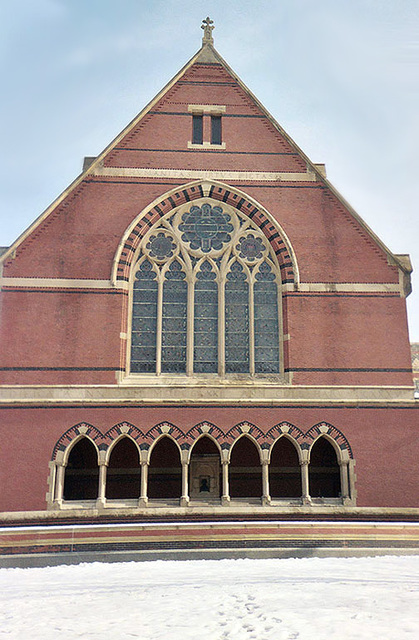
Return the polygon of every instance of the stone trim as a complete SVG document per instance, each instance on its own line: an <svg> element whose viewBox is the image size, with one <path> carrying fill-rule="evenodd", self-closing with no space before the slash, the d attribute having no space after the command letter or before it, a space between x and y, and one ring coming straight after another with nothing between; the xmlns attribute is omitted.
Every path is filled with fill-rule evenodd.
<svg viewBox="0 0 419 640"><path fill-rule="evenodd" d="M88 279L53 278L22 277L0 277L0 287L16 286L27 287L52 288L66 288L89 289L113 289L112 284L110 280Z"/></svg>
<svg viewBox="0 0 419 640"><path fill-rule="evenodd" d="M205 181L200 180L183 186L174 188L154 201L138 215L124 233L116 252L113 263L111 278L112 284L116 285L121 281L130 282L131 269L135 262L138 248L143 237L157 222L171 211L176 209L188 202L203 198L207 198L227 204L253 220L266 237L275 253L281 272L282 284L299 282L299 274L297 260L291 244L284 231L267 210L255 200L240 190L211 180Z"/></svg>
<svg viewBox="0 0 419 640"><path fill-rule="evenodd" d="M188 140L187 147L188 149L199 150L226 150L226 144L224 141L220 144L214 144L207 141L203 141L202 144L194 143ZM198 177L196 176L187 176L183 173L184 177ZM191 173L195 173L195 171L190 171ZM215 172L210 171L211 174ZM212 175L207 177L213 177ZM158 170L161 171L166 171L164 170Z"/></svg>
<svg viewBox="0 0 419 640"><path fill-rule="evenodd" d="M311 171L301 172L235 171L211 170L183 169L178 169L115 167L96 166L90 173L95 176L118 177L159 178L188 180L201 179L207 180L209 179L227 182L234 181L248 181L271 182L276 181L299 182L317 182L317 175ZM195 144L188 142L188 148L197 149L225 149L225 143L218 145L209 143Z"/></svg>
<svg viewBox="0 0 419 640"><path fill-rule="evenodd" d="M124 379L124 385L0 385L0 406L19 407L34 406L96 405L106 406L119 405L148 406L157 404L168 406L225 406L241 406L245 405L260 406L314 406L326 404L343 408L352 405L382 407L399 406L412 408L419 407L419 400L414 398L414 386L362 386L292 385L286 384L279 378L251 378L247 376L245 382L236 377L222 379L217 376L209 378L164 376L140 376L136 375L130 379Z"/></svg>
<svg viewBox="0 0 419 640"><path fill-rule="evenodd" d="M226 105L196 104L188 104L188 112L192 114L201 115L205 114L212 115L221 115L226 112Z"/></svg>

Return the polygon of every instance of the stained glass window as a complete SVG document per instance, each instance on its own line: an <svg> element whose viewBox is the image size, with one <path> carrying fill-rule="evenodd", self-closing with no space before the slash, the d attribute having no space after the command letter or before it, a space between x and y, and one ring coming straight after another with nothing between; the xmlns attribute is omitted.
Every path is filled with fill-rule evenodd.
<svg viewBox="0 0 419 640"><path fill-rule="evenodd" d="M265 260L260 266L258 271L255 276L256 280L254 286L254 312L255 334L255 373L279 373L278 313L277 294L277 286L275 280L275 276L270 265Z"/></svg>
<svg viewBox="0 0 419 640"><path fill-rule="evenodd" d="M185 373L186 369L186 351L187 329L186 325L187 317L187 284L185 280L186 275L182 268L181 264L176 260L171 263L169 268L166 272L163 287L162 332L162 372L168 372Z"/></svg>
<svg viewBox="0 0 419 640"><path fill-rule="evenodd" d="M240 263L234 261L230 270L227 274L227 280L225 284L225 367L226 373L245 373L249 372L249 287L243 267Z"/></svg>
<svg viewBox="0 0 419 640"><path fill-rule="evenodd" d="M247 216L227 205L204 198L182 206L166 215L152 227L143 238L133 277L132 298L131 373L194 375L273 375L281 372L280 326L279 320L280 280L276 258L263 232Z"/></svg>
<svg viewBox="0 0 419 640"><path fill-rule="evenodd" d="M134 372L155 372L156 368L156 340L158 285L155 272L150 261L146 259L141 264L136 274L133 289L132 337L131 356L131 370Z"/></svg>
<svg viewBox="0 0 419 640"><path fill-rule="evenodd" d="M218 370L218 285L216 281L216 274L209 261L204 261L196 275L194 303L194 372L199 373L216 373Z"/></svg>

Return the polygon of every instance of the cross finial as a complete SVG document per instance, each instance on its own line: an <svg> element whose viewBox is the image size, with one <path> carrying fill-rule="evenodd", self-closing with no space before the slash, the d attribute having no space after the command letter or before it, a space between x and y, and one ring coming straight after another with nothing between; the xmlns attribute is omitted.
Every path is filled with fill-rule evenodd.
<svg viewBox="0 0 419 640"><path fill-rule="evenodd" d="M213 23L213 22L208 16L206 19L202 21L204 23L200 26L204 31L204 35L202 40L202 44L213 44L214 42L212 35L212 32L214 28Z"/></svg>

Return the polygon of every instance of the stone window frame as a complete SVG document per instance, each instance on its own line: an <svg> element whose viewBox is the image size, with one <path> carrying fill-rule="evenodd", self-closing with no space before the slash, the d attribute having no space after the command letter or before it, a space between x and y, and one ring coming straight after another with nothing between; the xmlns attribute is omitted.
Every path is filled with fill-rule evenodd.
<svg viewBox="0 0 419 640"><path fill-rule="evenodd" d="M190 378L257 378L262 380L268 378L284 379L284 360L282 286L281 270L273 248L263 232L253 220L230 205L206 196L181 205L163 216L149 228L142 238L136 250L130 271L128 305L129 310L126 334L126 376L138 380L142 379L175 377ZM279 371L274 373L255 373L255 338L254 287L257 269L250 270L252 263L239 256L240 251L237 244L240 234L252 234L261 239L266 253L254 263L259 265L266 261L271 265L274 274L277 292ZM158 282L156 371L153 373L131 372L133 292L135 277L138 269L146 260L151 262ZM186 373L162 372L161 360L162 346L162 321L163 287L165 275L172 263L177 260L182 266L186 274L185 281L188 287L187 310ZM213 373L194 373L194 350L193 346L194 334L194 286L200 266L206 262L210 263L215 271L218 288L219 321L218 326L218 371ZM249 285L249 373L225 373L225 286L229 269L234 262L241 264L246 272L246 281ZM192 207L207 203L217 207L222 204L223 212L230 214L235 222L232 238L226 246L212 254L208 254L188 248L181 238L182 234L178 227L180 218ZM152 255L147 247L151 238L162 230L173 239L176 247L167 262ZM216 265L216 261L221 255L221 266ZM191 257L197 259L196 265L192 265ZM176 220L176 224L172 224L171 220Z"/></svg>
<svg viewBox="0 0 419 640"><path fill-rule="evenodd" d="M226 112L226 105L194 104L188 104L188 111L192 117L192 123L194 117L202 117L202 123L203 135L202 142L194 142L194 138L192 134L192 140L187 143L188 149L205 150L226 150L226 144L222 137L223 128L222 121L222 117ZM214 143L212 140L213 136L212 121L213 116L221 118L221 139L220 143ZM206 127L208 118L210 123L209 132L209 140L205 140ZM192 125L192 132L193 130L193 123Z"/></svg>

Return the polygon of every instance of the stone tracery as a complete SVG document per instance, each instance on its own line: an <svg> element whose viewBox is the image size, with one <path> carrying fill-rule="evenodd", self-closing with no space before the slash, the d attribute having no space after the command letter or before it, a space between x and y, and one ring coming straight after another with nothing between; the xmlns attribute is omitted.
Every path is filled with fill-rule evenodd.
<svg viewBox="0 0 419 640"><path fill-rule="evenodd" d="M266 237L253 221L236 209L224 204L220 205L207 198L203 198L167 214L155 224L140 242L133 278L131 349L130 355L131 373L214 374L279 374L284 369L280 357L280 314L281 276L276 256Z"/></svg>

